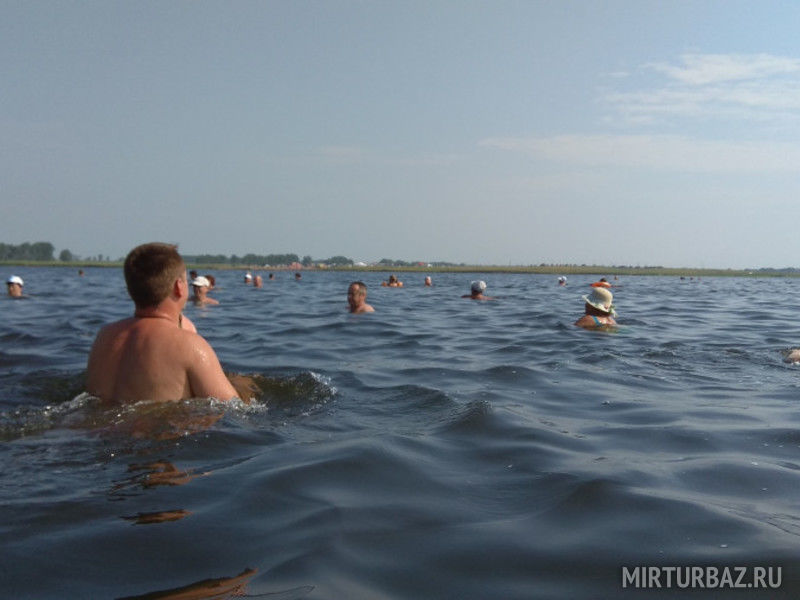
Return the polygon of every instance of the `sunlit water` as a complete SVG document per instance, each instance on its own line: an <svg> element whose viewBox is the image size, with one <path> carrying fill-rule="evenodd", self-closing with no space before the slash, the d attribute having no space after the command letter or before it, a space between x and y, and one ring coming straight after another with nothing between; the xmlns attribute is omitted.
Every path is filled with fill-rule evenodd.
<svg viewBox="0 0 800 600"><path fill-rule="evenodd" d="M574 277L561 289L551 276L434 274L434 288L422 288L423 274L405 274L403 290L378 287L387 274L305 273L300 283L284 272L260 289L244 286L239 272L217 272L219 306L185 311L216 350L226 371L258 375L261 393L250 406L199 400L178 404L101 408L81 393L87 353L99 326L132 313L120 270L91 269L80 279L74 269L4 269L23 276L30 299L0 299L0 529L1 596L11 598L224 597L231 595L318 599L728 597L791 598L800 596L800 367L784 364L782 352L800 343L796 309L800 280L625 277L614 292L622 331L612 335L573 328L592 277ZM621 587L621 567L644 565L782 566L782 586L776 590L634 590ZM375 314L347 315L346 284L355 277L365 279ZM459 298L479 276L498 301L480 303Z"/></svg>

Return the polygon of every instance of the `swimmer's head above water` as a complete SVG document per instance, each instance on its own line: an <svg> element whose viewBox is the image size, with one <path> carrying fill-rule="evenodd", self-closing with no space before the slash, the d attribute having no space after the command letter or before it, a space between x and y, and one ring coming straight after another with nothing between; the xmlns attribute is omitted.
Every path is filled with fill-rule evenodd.
<svg viewBox="0 0 800 600"><path fill-rule="evenodd" d="M176 280L186 281L186 271L184 262L175 245L160 243L151 243L136 247L127 256L124 265L124 274L127 288L130 296L137 308L147 308L156 306L169 296Z"/></svg>
<svg viewBox="0 0 800 600"><path fill-rule="evenodd" d="M592 289L591 294L582 296L587 306L596 310L603 314L615 316L616 314L615 308L613 302L613 296L611 292L602 287L596 287Z"/></svg>
<svg viewBox="0 0 800 600"><path fill-rule="evenodd" d="M23 296L22 294L24 283L21 277L13 275L7 279L7 290L8 296L15 298Z"/></svg>
<svg viewBox="0 0 800 600"><path fill-rule="evenodd" d="M462 298L469 298L475 300L494 300L494 298L483 294L487 287L487 284L482 280L476 280L471 282L470 288L472 293L465 295L463 295Z"/></svg>
<svg viewBox="0 0 800 600"><path fill-rule="evenodd" d="M587 329L600 329L604 330L615 329L617 324L614 318L616 314L615 308L613 302L613 296L610 291L602 287L593 287L590 295L581 296L585 304L585 314L574 325Z"/></svg>
<svg viewBox="0 0 800 600"><path fill-rule="evenodd" d="M374 312L374 308L370 305L366 303L367 291L367 285L361 281L353 281L348 288L347 298L349 307L349 312L354 313Z"/></svg>

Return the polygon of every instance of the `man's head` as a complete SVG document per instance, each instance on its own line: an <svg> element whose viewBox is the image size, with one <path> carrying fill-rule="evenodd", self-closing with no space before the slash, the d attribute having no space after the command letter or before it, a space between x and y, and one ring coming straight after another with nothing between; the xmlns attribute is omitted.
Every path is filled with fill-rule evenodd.
<svg viewBox="0 0 800 600"><path fill-rule="evenodd" d="M474 295L478 295L485 291L487 286L485 282L481 280L471 281L471 293Z"/></svg>
<svg viewBox="0 0 800 600"><path fill-rule="evenodd" d="M360 281L356 281L351 283L348 289L348 303L352 309L357 307L366 300L367 288L366 284Z"/></svg>
<svg viewBox="0 0 800 600"><path fill-rule="evenodd" d="M7 292L10 297L22 297L22 290L24 283L21 277L15 275L8 278L7 282Z"/></svg>
<svg viewBox="0 0 800 600"><path fill-rule="evenodd" d="M176 281L185 277L185 265L175 245L155 242L138 246L129 252L124 264L124 274L128 291L137 308L147 308L156 306L169 296Z"/></svg>
<svg viewBox="0 0 800 600"><path fill-rule="evenodd" d="M207 277L201 276L194 278L191 282L195 295L200 297L204 296L210 287L210 282Z"/></svg>

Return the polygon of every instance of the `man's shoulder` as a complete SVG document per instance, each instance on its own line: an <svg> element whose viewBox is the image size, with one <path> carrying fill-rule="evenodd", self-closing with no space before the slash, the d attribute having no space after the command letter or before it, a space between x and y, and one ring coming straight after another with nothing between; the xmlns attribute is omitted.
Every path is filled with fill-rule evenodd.
<svg viewBox="0 0 800 600"><path fill-rule="evenodd" d="M177 343L190 344L203 339L197 333L189 329L179 328L177 324L166 319L130 317L105 325L98 334L98 338L113 338L122 335L135 335L147 338L157 338L165 341L169 340Z"/></svg>
<svg viewBox="0 0 800 600"><path fill-rule="evenodd" d="M98 337L118 334L130 329L135 325L137 319L133 317L129 317L121 320L106 324L98 331Z"/></svg>

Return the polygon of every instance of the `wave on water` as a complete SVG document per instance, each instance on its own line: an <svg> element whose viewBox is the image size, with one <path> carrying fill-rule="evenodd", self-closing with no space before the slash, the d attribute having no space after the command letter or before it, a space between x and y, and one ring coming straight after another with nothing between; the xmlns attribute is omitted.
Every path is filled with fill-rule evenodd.
<svg viewBox="0 0 800 600"><path fill-rule="evenodd" d="M53 428L63 426L71 414L75 414L87 407L94 399L87 394L80 394L73 399L56 404L48 404L42 407L22 406L0 412L0 441L8 441L28 436L39 434Z"/></svg>
<svg viewBox="0 0 800 600"><path fill-rule="evenodd" d="M0 441L8 441L45 432L56 428L83 429L102 436L141 438L156 440L177 438L204 431L215 424L226 411L244 415L267 415L284 419L308 415L318 410L335 397L337 391L328 378L315 372L307 371L284 377L267 376L255 374L247 376L252 394L245 400L222 401L212 398L196 398L173 402L138 401L134 403L116 404L103 403L85 391L85 372L69 374L29 375L21 379L19 387L22 396L31 400L36 399L47 404L18 403L12 408L0 412Z"/></svg>

